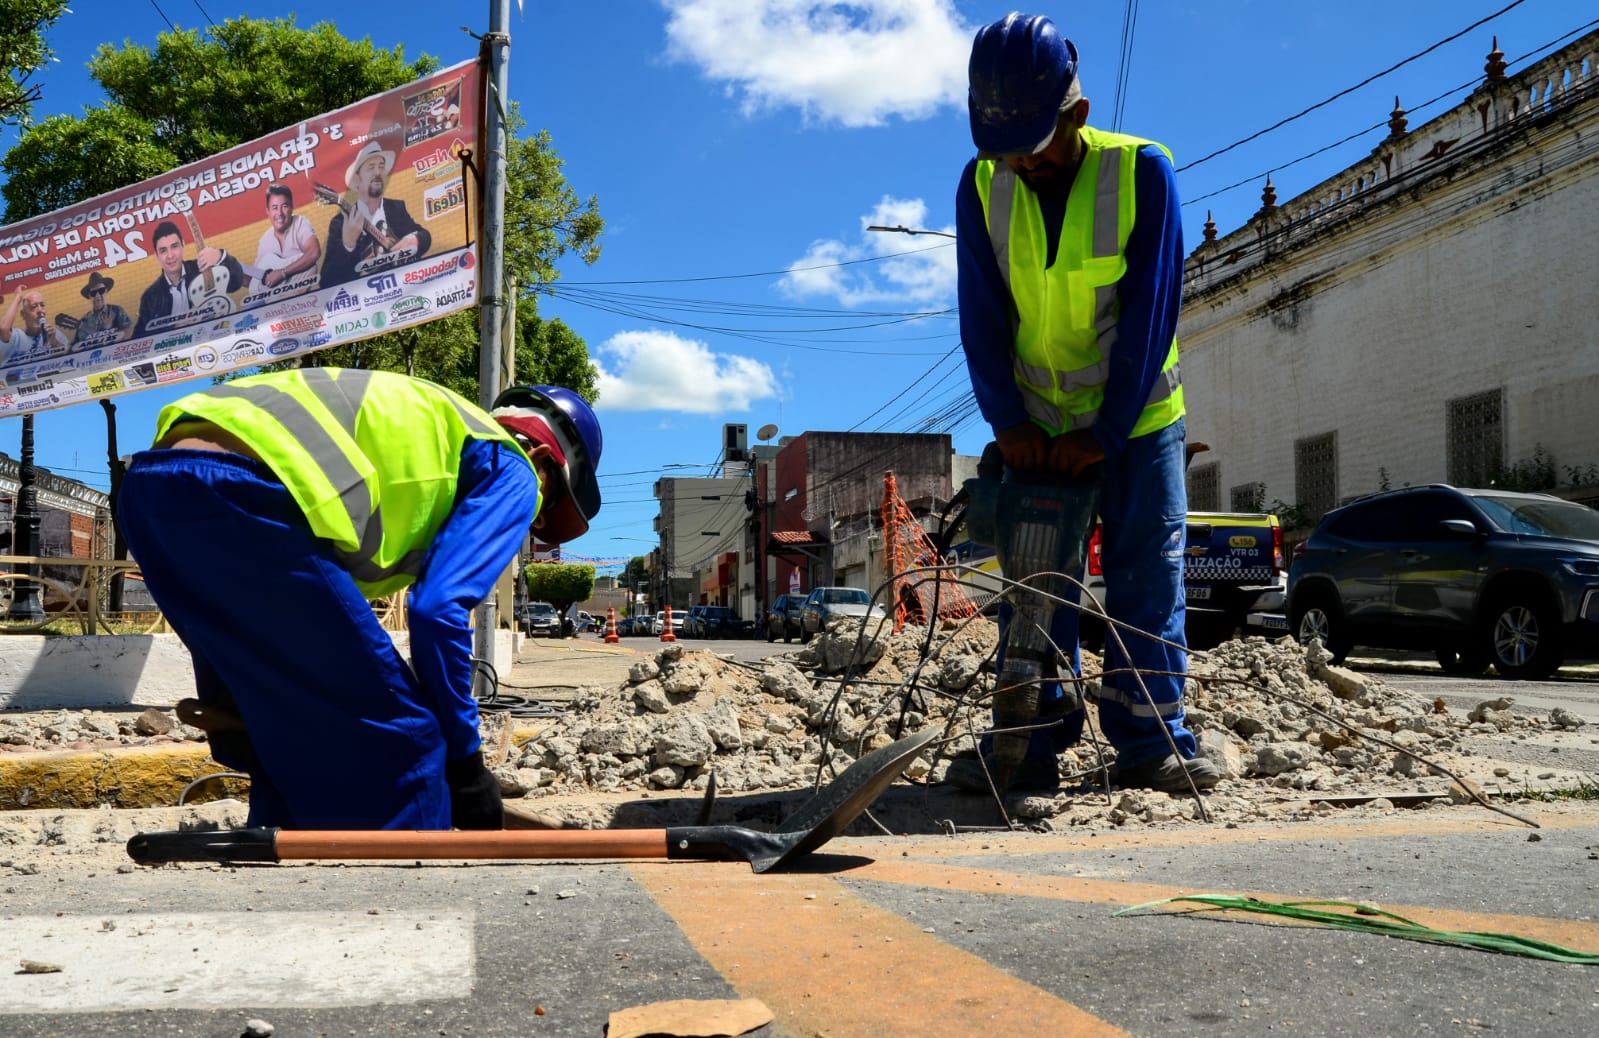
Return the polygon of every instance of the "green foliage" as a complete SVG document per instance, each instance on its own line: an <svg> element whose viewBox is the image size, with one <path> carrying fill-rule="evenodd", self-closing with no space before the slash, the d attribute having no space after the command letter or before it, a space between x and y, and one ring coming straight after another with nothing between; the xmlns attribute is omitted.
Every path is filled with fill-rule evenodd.
<svg viewBox="0 0 1599 1038"><path fill-rule="evenodd" d="M636 593L637 589L648 585L647 559L643 556L635 556L627 562L620 580L631 594Z"/></svg>
<svg viewBox="0 0 1599 1038"><path fill-rule="evenodd" d="M330 22L302 30L293 19L231 19L204 36L196 31L162 33L154 49L129 41L101 46L88 67L109 98L80 117L59 115L33 126L1 160L7 223L41 214L126 186L407 83L441 66L431 55L408 61L402 47L386 50L341 36ZM557 262L570 251L589 264L598 259L603 224L595 197L580 199L567 182L547 131L517 138L524 124L514 104L507 113L507 171L504 244L507 279L517 294L515 369L518 381L564 385L593 401L597 375L583 340L561 322L539 320L536 303L538 291L559 277ZM475 310L321 352L308 363L405 372L446 384L471 400L478 400L479 321ZM61 7L55 0L0 0L0 9ZM11 37L0 29L0 47Z"/></svg>
<svg viewBox="0 0 1599 1038"><path fill-rule="evenodd" d="M1296 504L1289 504L1274 498L1266 510L1270 514L1277 516L1283 529L1288 530L1308 529L1314 526L1317 517L1312 516L1308 510Z"/></svg>
<svg viewBox="0 0 1599 1038"><path fill-rule="evenodd" d="M1574 786L1561 788L1535 789L1527 789L1508 791L1498 794L1508 802L1526 801L1545 802L1572 801L1599 801L1599 776L1579 777Z"/></svg>
<svg viewBox="0 0 1599 1038"><path fill-rule="evenodd" d="M198 31L162 33L154 50L128 40L119 48L103 43L89 64L90 75L104 88L109 101L86 111L83 117L59 115L30 130L0 163L8 178L3 187L8 222L28 218L125 186L409 82L440 67L429 55L407 63L401 47L388 51L341 37L332 23L321 23L309 30L298 28L292 18L275 20L230 19L203 38Z"/></svg>
<svg viewBox="0 0 1599 1038"><path fill-rule="evenodd" d="M1599 464L1590 463L1586 465L1572 465L1564 466L1567 485L1571 487L1585 487L1599 485Z"/></svg>
<svg viewBox="0 0 1599 1038"><path fill-rule="evenodd" d="M527 597L531 600L549 601L562 614L573 603L586 600L593 596L595 577L595 565L549 562L534 562L525 567L527 583Z"/></svg>
<svg viewBox="0 0 1599 1038"><path fill-rule="evenodd" d="M176 155L154 140L153 124L140 115L118 107L100 107L87 110L83 117L52 115L30 128L0 162L8 178L0 190L6 201L6 222L15 222L55 210L158 175L179 165Z"/></svg>
<svg viewBox="0 0 1599 1038"><path fill-rule="evenodd" d="M407 62L402 45L390 51L374 47L369 38L354 41L342 36L331 22L322 22L307 30L299 28L292 17L273 20L233 18L203 35L197 30L161 33L154 50L128 40L119 49L108 43L101 46L88 66L92 77L104 87L112 104L149 119L158 141L184 163L195 161L278 129L298 123L412 81L441 67L439 60L427 55Z"/></svg>
<svg viewBox="0 0 1599 1038"><path fill-rule="evenodd" d="M1556 467L1552 456L1547 452L1542 444L1537 443L1532 457L1522 459L1491 474L1488 481L1489 486L1508 491L1534 492L1552 490L1557 486Z"/></svg>
<svg viewBox="0 0 1599 1038"><path fill-rule="evenodd" d="M30 78L52 60L53 54L44 39L44 33L66 10L66 0L0 0L0 67L7 75L0 83L0 125L29 125L32 105L40 98L41 89L29 83Z"/></svg>

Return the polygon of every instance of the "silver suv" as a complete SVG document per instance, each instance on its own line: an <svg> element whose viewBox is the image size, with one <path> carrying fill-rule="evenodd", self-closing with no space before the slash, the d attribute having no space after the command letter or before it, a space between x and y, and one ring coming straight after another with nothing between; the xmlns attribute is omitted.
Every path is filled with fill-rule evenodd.
<svg viewBox="0 0 1599 1038"><path fill-rule="evenodd" d="M1490 664L1504 678L1545 678L1567 658L1599 658L1599 511L1551 496L1436 484L1375 494L1326 513L1292 563L1288 584L1289 627L1302 643L1318 637L1339 661L1356 645L1432 649L1446 672L1481 675Z"/></svg>

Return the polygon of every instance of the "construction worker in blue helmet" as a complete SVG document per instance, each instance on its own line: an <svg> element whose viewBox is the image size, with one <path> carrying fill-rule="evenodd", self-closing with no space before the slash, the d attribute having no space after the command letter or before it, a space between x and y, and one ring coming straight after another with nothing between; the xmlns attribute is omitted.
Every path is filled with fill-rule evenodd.
<svg viewBox="0 0 1599 1038"><path fill-rule="evenodd" d="M1173 791L1213 787L1221 776L1185 725L1182 698L1186 668L1182 566L1186 519L1184 403L1176 337L1184 258L1179 205L1170 155L1159 143L1090 126L1075 47L1047 17L1013 13L976 31L969 60L969 119L976 156L964 166L957 192L958 292L963 343L974 395L1004 460L1005 478L1031 482L1100 476L1105 608L1110 617L1163 639L1158 642L1123 629L1126 653L1109 634L1098 711L1101 727L1116 752L1111 778L1117 785ZM1037 723L1021 766L1007 768L1013 789L1057 787L1057 754L1079 740L1084 712L1058 681L1045 681ZM1054 611L1049 634L1080 675L1077 609L1064 605ZM946 780L963 788L988 791L989 760L954 760Z"/></svg>
<svg viewBox="0 0 1599 1038"><path fill-rule="evenodd" d="M179 715L207 730L216 760L249 776L249 825L305 829L497 829L505 824L499 784L484 764L473 690L471 611L489 594L532 529L540 542L559 543L581 536L601 505L595 474L603 447L599 422L581 396L560 386L524 386L505 390L489 413L438 384L389 372L306 368L241 378L180 399L161 410L153 448L134 455L121 487L116 516L155 602L192 655L197 696L180 704ZM368 601L407 588L408 659L380 623Z"/></svg>

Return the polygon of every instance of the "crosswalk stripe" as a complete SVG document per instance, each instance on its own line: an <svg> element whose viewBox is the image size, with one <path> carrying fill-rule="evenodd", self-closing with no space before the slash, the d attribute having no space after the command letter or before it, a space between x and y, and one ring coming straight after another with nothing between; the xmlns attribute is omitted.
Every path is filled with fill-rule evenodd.
<svg viewBox="0 0 1599 1038"><path fill-rule="evenodd" d="M0 1014L101 1012L132 1009L322 1007L404 1003L467 997L475 981L474 923L470 915L441 918L410 912L377 914L320 911L13 917L0 921L0 988ZM58 973L26 973L15 968L22 959L61 967Z"/></svg>

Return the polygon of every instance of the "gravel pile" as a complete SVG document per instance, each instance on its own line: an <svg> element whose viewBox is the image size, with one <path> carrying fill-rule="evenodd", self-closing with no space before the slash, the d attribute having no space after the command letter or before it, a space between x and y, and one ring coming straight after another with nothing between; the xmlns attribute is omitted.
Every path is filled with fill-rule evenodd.
<svg viewBox="0 0 1599 1038"><path fill-rule="evenodd" d="M620 688L584 688L573 710L548 732L517 747L501 732L496 771L508 796L545 797L579 792L704 789L713 771L719 791L799 788L813 784L820 768L830 776L860 753L890 742L894 731L936 726L950 736L936 755L909 768L910 778L938 780L949 758L974 751L987 717L997 630L991 622L979 620L933 633L914 627L871 638L844 624L797 652L753 667L673 644L637 665ZM1303 648L1290 639L1247 638L1193 658L1188 699L1188 718L1204 753L1221 767L1227 780L1206 800L1213 816L1251 817L1330 798L1396 798L1448 792L1453 772L1472 757L1468 743L1477 736L1522 737L1556 728L1576 731L1585 721L1557 711L1550 722L1516 713L1511 699L1483 702L1465 717L1397 687L1332 666L1320 645ZM1158 820L1192 815L1192 804L1161 794L1128 791L1108 797L1094 794L1114 754L1101 740L1087 739L1060 758L1067 789L1055 797L1012 798L1006 809L1020 817L1078 824L1135 817ZM1098 730L1093 706L1100 660L1083 654L1091 733Z"/></svg>
<svg viewBox="0 0 1599 1038"><path fill-rule="evenodd" d="M950 758L974 751L988 716L997 628L980 618L929 631L919 627L865 633L844 622L795 652L748 665L674 643L635 664L621 685L584 687L564 715L544 722L534 738L519 735L505 712L484 711L485 751L507 797L556 798L599 793L633 794L705 789L713 772L718 791L801 790L894 738L933 725L948 737L906 773L934 788ZM1540 738L1554 732L1580 733L1586 720L1556 710L1547 720L1516 712L1512 699L1483 701L1465 716L1379 680L1332 666L1319 645L1304 649L1289 639L1248 638L1193 656L1187 700L1189 725L1226 779L1205 801L1211 817L1255 817L1317 800L1410 797L1448 792L1452 773L1485 776L1471 745ZM1196 812L1189 798L1142 792L1099 793L1112 752L1099 738L1094 706L1101 660L1083 653L1090 736L1060 757L1065 790L1054 797L1010 798L1008 813L1059 825L1191 817ZM202 741L205 734L154 708L141 714L82 711L0 716L0 753Z"/></svg>
<svg viewBox="0 0 1599 1038"><path fill-rule="evenodd" d="M173 713L149 707L140 713L81 710L64 710L0 715L0 754L47 751L94 750L122 747L205 741L205 732L177 720Z"/></svg>

